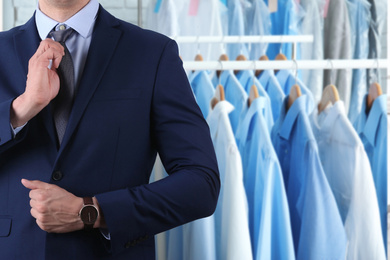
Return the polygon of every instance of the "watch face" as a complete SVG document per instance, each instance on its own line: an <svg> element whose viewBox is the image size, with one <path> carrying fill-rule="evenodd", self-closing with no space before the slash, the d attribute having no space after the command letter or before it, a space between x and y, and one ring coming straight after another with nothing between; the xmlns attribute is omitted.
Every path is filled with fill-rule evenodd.
<svg viewBox="0 0 390 260"><path fill-rule="evenodd" d="M98 211L97 210L94 206L90 205L87 205L83 207L80 214L81 220L86 224L94 224L97 219L98 215Z"/></svg>

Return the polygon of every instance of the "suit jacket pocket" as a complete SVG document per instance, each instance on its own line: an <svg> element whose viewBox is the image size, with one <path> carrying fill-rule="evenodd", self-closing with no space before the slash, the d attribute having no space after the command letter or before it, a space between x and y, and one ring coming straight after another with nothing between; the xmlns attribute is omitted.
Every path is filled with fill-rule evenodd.
<svg viewBox="0 0 390 260"><path fill-rule="evenodd" d="M93 101L104 101L121 100L136 99L140 97L141 93L141 88L127 88L125 89L113 89L97 90L94 96Z"/></svg>
<svg viewBox="0 0 390 260"><path fill-rule="evenodd" d="M7 218L7 217L4 218L0 216L0 237L7 237L9 236L11 232L12 220L11 218Z"/></svg>

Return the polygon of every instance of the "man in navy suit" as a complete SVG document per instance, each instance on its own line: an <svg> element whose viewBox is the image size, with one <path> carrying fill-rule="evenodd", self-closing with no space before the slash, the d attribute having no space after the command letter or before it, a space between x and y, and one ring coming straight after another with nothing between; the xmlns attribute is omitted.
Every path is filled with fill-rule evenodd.
<svg viewBox="0 0 390 260"><path fill-rule="evenodd" d="M208 127L194 99L179 57L176 43L165 36L142 29L114 18L101 7L96 0L39 0L37 11L26 24L0 34L0 259L154 259L154 235L187 222L210 215L214 212L220 187L217 165ZM54 116L59 93L65 89L59 71L66 58L72 65L72 100L64 103L72 105L61 135ZM169 176L159 181L147 184L158 152ZM70 31L63 43L56 42L53 31Z"/></svg>

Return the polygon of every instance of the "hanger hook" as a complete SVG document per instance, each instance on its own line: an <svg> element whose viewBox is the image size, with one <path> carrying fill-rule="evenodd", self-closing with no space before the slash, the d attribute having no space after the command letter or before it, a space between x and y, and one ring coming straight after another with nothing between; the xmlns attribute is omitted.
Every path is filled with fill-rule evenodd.
<svg viewBox="0 0 390 260"><path fill-rule="evenodd" d="M298 69L298 65L296 59L293 59L293 60L295 67L295 84L297 84L297 79Z"/></svg>
<svg viewBox="0 0 390 260"><path fill-rule="evenodd" d="M225 35L222 35L221 42L220 41L221 46L222 54L226 54L225 43Z"/></svg>
<svg viewBox="0 0 390 260"><path fill-rule="evenodd" d="M375 75L376 77L376 82L380 83L379 82L379 57L377 57L376 60L376 66L377 64L376 71Z"/></svg>
<svg viewBox="0 0 390 260"><path fill-rule="evenodd" d="M330 78L330 84L334 84L334 65L332 60L330 59L328 59L328 63L329 63L331 67Z"/></svg>
<svg viewBox="0 0 390 260"><path fill-rule="evenodd" d="M201 36L197 35L196 41L197 45L197 54L200 54L200 44L199 37Z"/></svg>

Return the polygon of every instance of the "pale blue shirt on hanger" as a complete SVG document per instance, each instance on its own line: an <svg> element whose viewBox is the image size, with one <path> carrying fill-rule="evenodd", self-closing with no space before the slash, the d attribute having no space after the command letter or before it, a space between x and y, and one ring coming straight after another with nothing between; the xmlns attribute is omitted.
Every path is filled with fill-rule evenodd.
<svg viewBox="0 0 390 260"><path fill-rule="evenodd" d="M272 114L274 119L274 123L279 117L281 108L285 96L285 94L278 81L275 75L273 70L264 70L258 77L259 80L261 84L267 92L271 100Z"/></svg>
<svg viewBox="0 0 390 260"><path fill-rule="evenodd" d="M340 214L344 224L348 240L347 260L386 259L385 249L384 249L377 196L369 160L363 144L348 118L346 114L343 101L340 100L325 108L322 112L318 113L318 109L314 110L310 117L313 132L318 144L321 162L325 173L336 200Z"/></svg>
<svg viewBox="0 0 390 260"><path fill-rule="evenodd" d="M372 170L377 196L379 205L381 226L382 226L382 231L385 248L387 247L387 188L388 190L387 183L387 137L387 95L383 94L374 100L371 109L367 113L367 102L366 104L367 94L363 99L361 111L354 125L363 143L369 159Z"/></svg>
<svg viewBox="0 0 390 260"><path fill-rule="evenodd" d="M301 260L324 259L344 259L346 254L347 240L344 228L336 202L322 167L319 156L317 144L310 125L306 108L307 100L307 95L302 95L295 100L291 107L287 111L288 96L286 97L282 106L280 117L273 127L271 135L272 141L282 169L288 199L296 258Z"/></svg>
<svg viewBox="0 0 390 260"><path fill-rule="evenodd" d="M249 223L254 259L275 259L294 260L295 257L287 198L281 168L270 137L270 133L264 117L264 110L270 109L266 107L267 101L265 97L260 96L252 101L250 107L247 106L243 112L244 116L237 131L236 138L242 159L244 178L244 184L247 196L249 209Z"/></svg>

